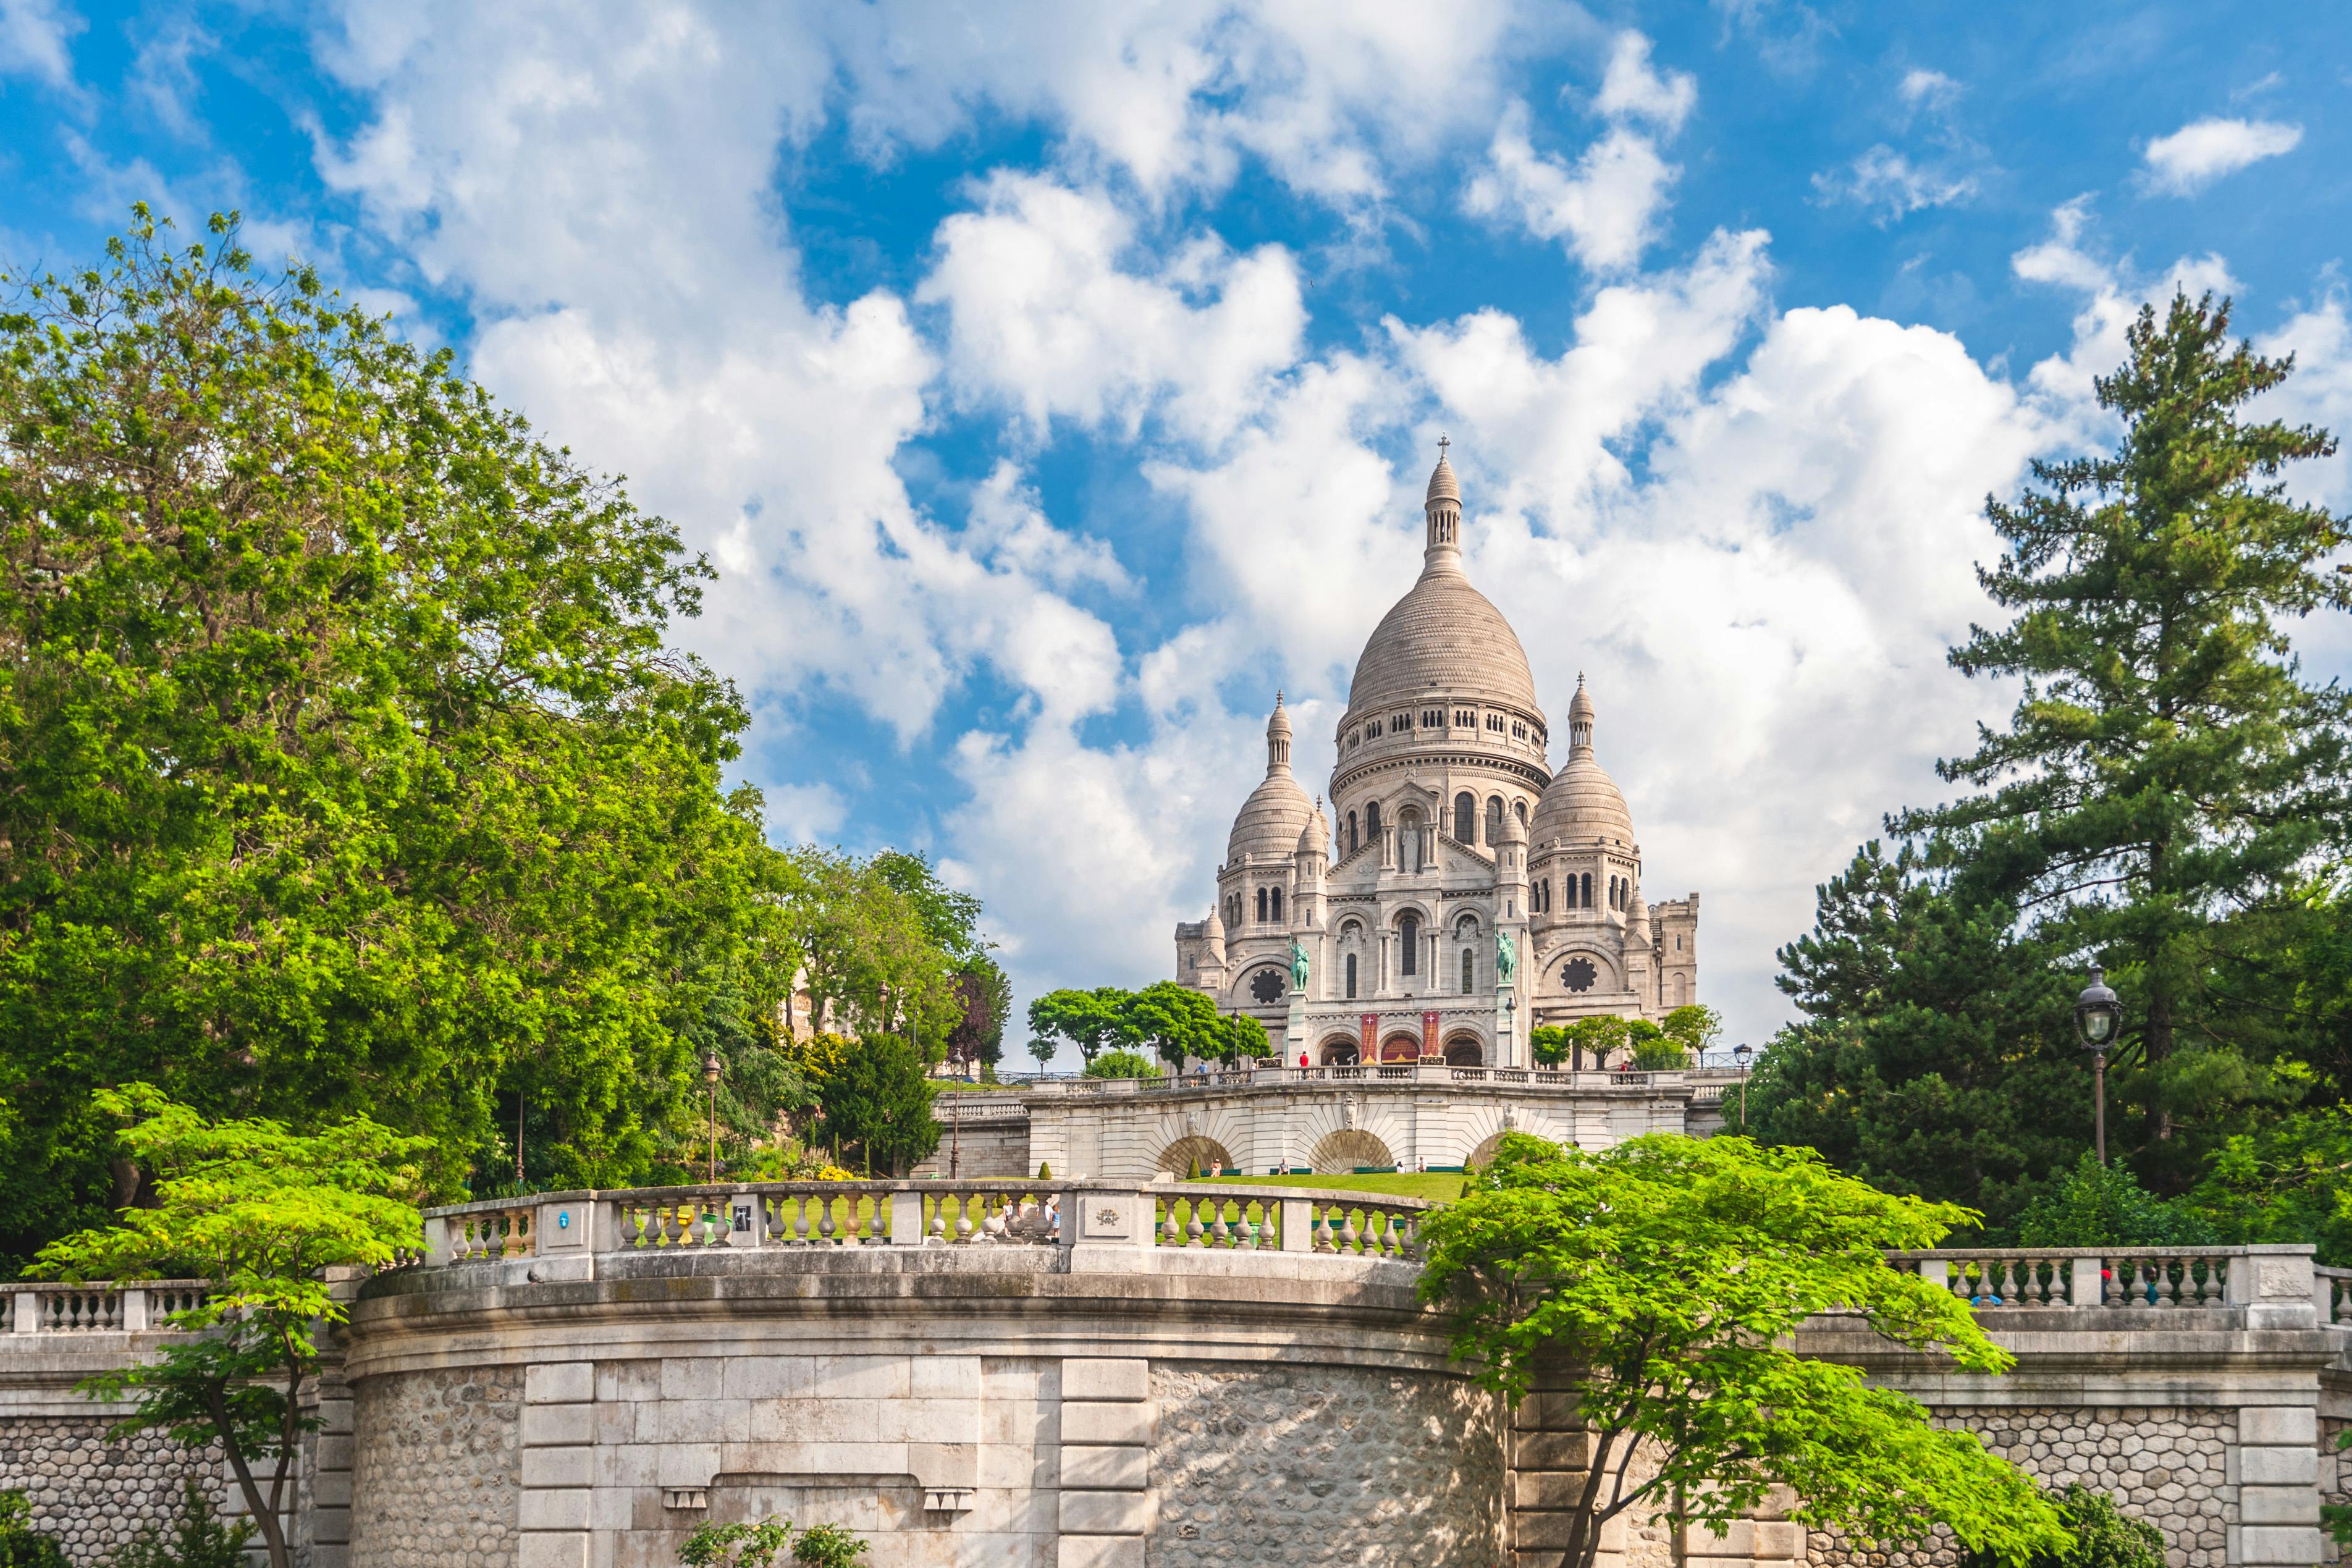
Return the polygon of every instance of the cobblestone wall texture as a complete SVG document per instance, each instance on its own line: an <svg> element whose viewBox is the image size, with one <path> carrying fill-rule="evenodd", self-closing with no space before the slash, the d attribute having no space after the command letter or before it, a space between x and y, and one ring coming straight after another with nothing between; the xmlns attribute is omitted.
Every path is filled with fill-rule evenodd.
<svg viewBox="0 0 2352 1568"><path fill-rule="evenodd" d="M1326 1366L1237 1370L1218 1364L1171 1363L1151 1369L1159 1424L1150 1457L1150 1484L1160 1499L1159 1527L1147 1546L1150 1568L1246 1568L1344 1563L1394 1568L1490 1568L1501 1556L1502 1448L1493 1401L1463 1380Z"/></svg>
<svg viewBox="0 0 2352 1568"><path fill-rule="evenodd" d="M2224 1568L2227 1526L2238 1521L2235 1488L2226 1482L2227 1447L2234 1438L2235 1422L2230 1412L2208 1408L2040 1407L1937 1408L1937 1424L1974 1429L1990 1451L2011 1461L2049 1487L2077 1482L2109 1493L2124 1513L2154 1524L2165 1536L2168 1568ZM1959 1557L1955 1542L1941 1532L1925 1550L1894 1553L1856 1552L1835 1539L1815 1533L1811 1554L1815 1563L1860 1568L1954 1568Z"/></svg>
<svg viewBox="0 0 2352 1568"><path fill-rule="evenodd" d="M517 1517L520 1489L520 1426L524 1378L520 1367L422 1371L362 1380L354 1390L352 1561L355 1568L514 1568L519 1553Z"/></svg>
<svg viewBox="0 0 2352 1568"><path fill-rule="evenodd" d="M77 1568L106 1563L142 1531L163 1532L177 1520L182 1508L185 1478L195 1477L217 1510L225 1500L217 1449L191 1450L152 1431L115 1441L107 1436L111 1421L103 1417L25 1416L0 1422L0 1490L24 1490L35 1529L58 1541Z"/></svg>

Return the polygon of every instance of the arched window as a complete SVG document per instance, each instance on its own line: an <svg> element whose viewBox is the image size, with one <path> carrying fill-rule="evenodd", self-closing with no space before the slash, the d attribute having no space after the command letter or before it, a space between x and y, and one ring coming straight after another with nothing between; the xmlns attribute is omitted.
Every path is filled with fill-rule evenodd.
<svg viewBox="0 0 2352 1568"><path fill-rule="evenodd" d="M1278 887L1270 889L1271 918L1274 922L1280 923L1283 920L1283 889Z"/></svg>
<svg viewBox="0 0 2352 1568"><path fill-rule="evenodd" d="M1359 827L1357 814L1351 811L1348 813L1346 828L1347 832L1346 849L1349 854L1354 854L1360 847Z"/></svg>
<svg viewBox="0 0 2352 1568"><path fill-rule="evenodd" d="M1415 976L1418 972L1419 920L1414 914L1407 913L1400 918L1398 926L1400 945L1402 952L1400 972L1404 976Z"/></svg>
<svg viewBox="0 0 2352 1568"><path fill-rule="evenodd" d="M1381 820L1380 804L1376 801L1367 803L1364 811L1366 838L1376 842L1381 835Z"/></svg>
<svg viewBox="0 0 2352 1568"><path fill-rule="evenodd" d="M1580 907L1589 909L1593 907L1592 874L1587 873L1581 876L1580 884Z"/></svg>
<svg viewBox="0 0 2352 1568"><path fill-rule="evenodd" d="M1454 808L1454 823L1453 835L1458 842L1468 844L1475 843L1475 797L1469 792L1462 792L1456 795Z"/></svg>
<svg viewBox="0 0 2352 1568"><path fill-rule="evenodd" d="M1503 804L1500 796L1489 797L1486 807L1486 841L1490 845L1498 842L1502 836L1502 820Z"/></svg>
<svg viewBox="0 0 2352 1568"><path fill-rule="evenodd" d="M1529 818L1528 806L1524 800L1515 801L1513 808L1522 827L1528 826Z"/></svg>
<svg viewBox="0 0 2352 1568"><path fill-rule="evenodd" d="M1259 923L1264 923L1267 919L1267 899L1268 889L1261 888L1256 890L1256 919Z"/></svg>
<svg viewBox="0 0 2352 1568"><path fill-rule="evenodd" d="M1473 994L1475 963L1473 950L1465 948L1460 953L1461 975L1461 994L1466 995Z"/></svg>
<svg viewBox="0 0 2352 1568"><path fill-rule="evenodd" d="M1349 952L1345 959L1345 995L1348 1000L1357 997L1359 963L1358 955Z"/></svg>

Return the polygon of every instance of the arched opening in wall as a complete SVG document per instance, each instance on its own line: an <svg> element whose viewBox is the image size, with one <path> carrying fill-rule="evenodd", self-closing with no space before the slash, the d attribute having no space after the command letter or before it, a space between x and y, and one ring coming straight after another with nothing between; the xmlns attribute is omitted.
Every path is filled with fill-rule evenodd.
<svg viewBox="0 0 2352 1568"><path fill-rule="evenodd" d="M1345 975L1345 999L1354 1000L1358 995L1359 981L1359 955L1350 952L1345 957L1344 964Z"/></svg>
<svg viewBox="0 0 2352 1568"><path fill-rule="evenodd" d="M1488 798L1486 808L1486 842L1490 846L1499 841L1502 834L1502 821L1503 803L1499 795Z"/></svg>
<svg viewBox="0 0 2352 1568"><path fill-rule="evenodd" d="M1227 1173L1236 1173L1238 1169L1230 1152L1215 1140L1202 1136L1189 1136L1173 1142L1161 1151L1155 1163L1157 1171L1171 1173L1181 1179L1189 1174L1196 1162L1201 1174L1207 1175L1220 1170Z"/></svg>
<svg viewBox="0 0 2352 1568"><path fill-rule="evenodd" d="M1321 1066L1349 1066L1358 1064L1360 1052L1360 1040L1354 1036L1333 1036L1326 1038L1318 1047L1318 1059Z"/></svg>
<svg viewBox="0 0 2352 1568"><path fill-rule="evenodd" d="M1345 852L1354 854L1360 847L1359 826L1357 814L1351 810L1347 816Z"/></svg>
<svg viewBox="0 0 2352 1568"><path fill-rule="evenodd" d="M1513 808L1520 825L1524 829L1528 824L1528 808L1524 799L1514 802Z"/></svg>
<svg viewBox="0 0 2352 1568"><path fill-rule="evenodd" d="M1498 1130L1480 1142L1465 1158L1465 1168L1482 1167L1492 1163L1507 1130Z"/></svg>
<svg viewBox="0 0 2352 1568"><path fill-rule="evenodd" d="M1420 920L1415 914L1408 912L1400 916L1398 922L1400 958L1399 973L1404 976L1415 976L1419 971Z"/></svg>
<svg viewBox="0 0 2352 1568"><path fill-rule="evenodd" d="M1484 1065L1484 1044L1475 1036L1464 1034L1454 1036L1447 1039L1444 1047L1444 1060L1450 1067L1478 1067Z"/></svg>
<svg viewBox="0 0 2352 1568"><path fill-rule="evenodd" d="M1470 844L1475 842L1475 799L1468 791L1458 793L1454 803L1454 826L1453 837L1460 843Z"/></svg>
<svg viewBox="0 0 2352 1568"><path fill-rule="evenodd" d="M1475 959L1473 951L1465 948L1460 952L1460 994L1464 995L1473 994L1475 987Z"/></svg>
<svg viewBox="0 0 2352 1568"><path fill-rule="evenodd" d="M1382 821L1380 802L1374 801L1367 804L1364 809L1365 833L1367 839L1377 842L1381 836L1382 828Z"/></svg>
<svg viewBox="0 0 2352 1568"><path fill-rule="evenodd" d="M1331 1132L1318 1142L1309 1158L1315 1173L1346 1173L1366 1168L1392 1168L1397 1164L1394 1155L1378 1137L1356 1128Z"/></svg>
<svg viewBox="0 0 2352 1568"><path fill-rule="evenodd" d="M1593 896L1592 877L1591 873L1584 873L1580 879L1580 907L1589 909L1593 907Z"/></svg>
<svg viewBox="0 0 2352 1568"><path fill-rule="evenodd" d="M1421 1052L1421 1040L1419 1035L1397 1034L1383 1040L1381 1047L1381 1061L1385 1063L1418 1061Z"/></svg>

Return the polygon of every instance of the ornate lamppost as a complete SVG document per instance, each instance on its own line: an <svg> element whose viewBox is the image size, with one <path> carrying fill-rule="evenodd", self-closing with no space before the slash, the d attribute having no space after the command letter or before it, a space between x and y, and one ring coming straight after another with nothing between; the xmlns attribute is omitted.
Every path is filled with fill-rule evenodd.
<svg viewBox="0 0 2352 1568"><path fill-rule="evenodd" d="M1748 1069L1753 1053L1750 1046L1743 1042L1735 1047L1732 1053L1741 1074L1739 1105L1739 1127L1743 1136L1745 1130L1745 1115Z"/></svg>
<svg viewBox="0 0 2352 1568"><path fill-rule="evenodd" d="M2095 1137L2097 1158L2103 1165L2106 1163L2105 1131L2104 1073L2106 1053L2116 1038L2122 1012L2118 994L2105 984L2103 968L2094 965L2091 971L2091 983L2079 995L2074 1009L2077 1031L2084 1047L2093 1053L2095 1074Z"/></svg>
<svg viewBox="0 0 2352 1568"><path fill-rule="evenodd" d="M716 1051L707 1054L702 1065L708 1091L709 1109L709 1151L707 1181L714 1184L716 1180L716 1089L722 1072L722 1064Z"/></svg>

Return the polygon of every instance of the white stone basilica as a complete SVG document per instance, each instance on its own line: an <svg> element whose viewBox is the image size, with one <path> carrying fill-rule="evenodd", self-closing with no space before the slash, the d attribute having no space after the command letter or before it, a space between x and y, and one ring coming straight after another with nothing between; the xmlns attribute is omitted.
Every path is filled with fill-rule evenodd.
<svg viewBox="0 0 2352 1568"><path fill-rule="evenodd" d="M1176 927L1178 979L1265 1023L1287 1065L1439 1058L1456 1065L1527 1068L1528 1029L1600 1013L1654 1019L1696 998L1697 897L1651 905L1642 895L1640 850L1624 797L1594 755L1595 707L1580 683L1569 710L1569 756L1556 773L1548 766L1548 728L1525 653L1510 625L1462 572L1460 491L1443 454L1427 487L1424 566L1417 582L1381 621L1357 662L1326 806L1308 798L1290 770L1292 728L1278 694L1267 731L1267 773L1238 812L1218 874L1219 901L1206 920Z"/></svg>

